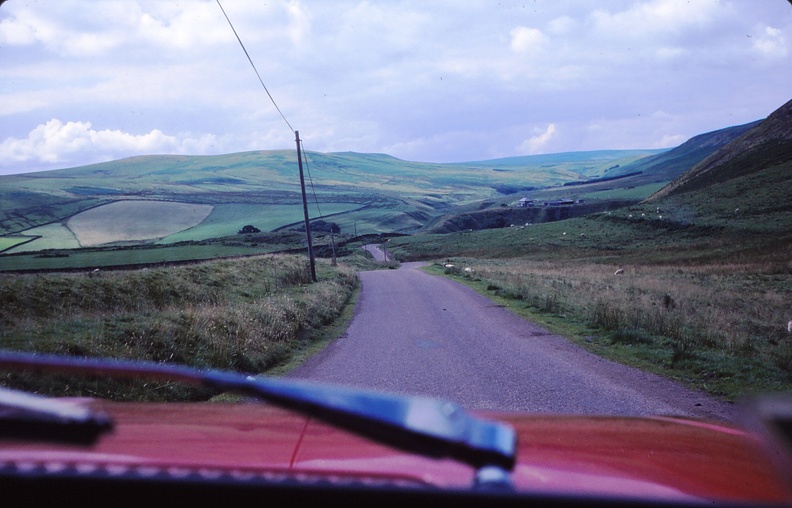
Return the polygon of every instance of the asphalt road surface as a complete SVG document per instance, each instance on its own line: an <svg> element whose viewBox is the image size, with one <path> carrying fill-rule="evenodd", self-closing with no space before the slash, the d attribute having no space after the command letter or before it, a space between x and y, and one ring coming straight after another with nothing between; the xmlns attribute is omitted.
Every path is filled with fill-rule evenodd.
<svg viewBox="0 0 792 508"><path fill-rule="evenodd" d="M385 250L379 245L372 244L368 244L361 247L365 250L372 254L375 260L379 262L386 262L390 260L390 257L386 250Z"/></svg>
<svg viewBox="0 0 792 508"><path fill-rule="evenodd" d="M401 269L361 272L362 290L354 318L346 332L321 353L289 375L297 378L414 395L426 395L455 401L470 409L509 410L578 414L643 415L652 414L695 416L731 420L737 415L734 406L685 388L664 378L600 358L493 303L466 287L442 277L426 274L415 264L404 264Z"/></svg>

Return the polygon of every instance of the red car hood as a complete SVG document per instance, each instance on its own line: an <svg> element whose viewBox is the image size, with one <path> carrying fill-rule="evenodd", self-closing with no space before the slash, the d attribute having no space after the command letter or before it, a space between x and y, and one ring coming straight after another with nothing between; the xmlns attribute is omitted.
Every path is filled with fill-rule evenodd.
<svg viewBox="0 0 792 508"><path fill-rule="evenodd" d="M0 441L0 467L118 471L134 470L140 474L164 472L177 476L198 473L210 477L224 475L241 478L258 475L284 475L333 481L356 480L393 485L429 484L441 487L467 488L472 484L474 473L470 467L452 461L423 458L386 447L307 418L271 406L255 404L153 404L92 401L115 419L115 431L90 447L24 442ZM756 435L725 424L674 418L629 418L489 413L484 416L509 422L518 432L519 452L513 478L516 489L538 493L650 498L792 503L792 492Z"/></svg>

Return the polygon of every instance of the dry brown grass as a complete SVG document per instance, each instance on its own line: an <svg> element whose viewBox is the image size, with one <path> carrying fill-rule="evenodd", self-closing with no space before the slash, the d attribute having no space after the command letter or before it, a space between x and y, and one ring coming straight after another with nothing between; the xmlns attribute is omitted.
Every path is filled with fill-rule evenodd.
<svg viewBox="0 0 792 508"><path fill-rule="evenodd" d="M516 260L470 261L461 265L471 267L475 278L480 279L488 288L543 312L561 315L607 334L612 343L640 344L669 349L670 365L713 353L740 368L751 369L764 365L768 371L777 371L782 383L788 382L792 368L792 336L786 331L786 324L792 317L792 263L722 264L717 263L685 266L643 265L620 266L567 260L534 261ZM700 368L712 369L711 375L718 375L718 365ZM746 390L758 389L753 386L744 386Z"/></svg>

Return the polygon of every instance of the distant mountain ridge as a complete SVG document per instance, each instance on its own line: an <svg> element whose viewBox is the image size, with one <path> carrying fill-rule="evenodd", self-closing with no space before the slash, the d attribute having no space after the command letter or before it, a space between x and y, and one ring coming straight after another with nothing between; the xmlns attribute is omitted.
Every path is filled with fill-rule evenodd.
<svg viewBox="0 0 792 508"><path fill-rule="evenodd" d="M769 167L776 166L792 160L792 100L790 100L762 121L748 124L751 128L735 139L720 148L646 200L650 202L669 196L693 191L738 177L757 172Z"/></svg>
<svg viewBox="0 0 792 508"><path fill-rule="evenodd" d="M645 173L650 173L658 177L663 177L670 181L677 177L718 150L760 124L763 120L758 120L751 123L724 128L695 136L677 147L659 154L641 159L607 174L613 176L639 171Z"/></svg>

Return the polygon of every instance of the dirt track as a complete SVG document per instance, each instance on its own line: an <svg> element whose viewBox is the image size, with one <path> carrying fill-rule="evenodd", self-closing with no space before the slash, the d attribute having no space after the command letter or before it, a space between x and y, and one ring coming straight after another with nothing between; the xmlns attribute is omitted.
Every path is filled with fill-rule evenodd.
<svg viewBox="0 0 792 508"><path fill-rule="evenodd" d="M671 414L731 420L737 415L734 406L690 390L663 378L602 359L497 306L468 288L442 277L431 276L418 269L416 264L407 264L398 270L385 270L360 273L364 288L354 318L346 333L324 351L290 375L300 378L412 394L428 395L454 400L472 409L497 409L580 414L613 414L626 415Z"/></svg>

